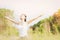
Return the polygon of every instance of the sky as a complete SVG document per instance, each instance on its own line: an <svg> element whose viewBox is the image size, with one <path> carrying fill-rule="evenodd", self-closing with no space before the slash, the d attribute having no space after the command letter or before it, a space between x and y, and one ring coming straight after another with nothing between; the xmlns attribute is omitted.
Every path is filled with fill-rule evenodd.
<svg viewBox="0 0 60 40"><path fill-rule="evenodd" d="M20 15L20 14L25 13L27 16L27 20L34 18L40 15L40 14L44 14L45 15L40 18L43 18L41 19L46 18L50 16L54 14L53 13L57 11L59 8L60 10L60 0L0 0L0 8L6 8L14 11L14 16L17 20L18 18Z"/></svg>

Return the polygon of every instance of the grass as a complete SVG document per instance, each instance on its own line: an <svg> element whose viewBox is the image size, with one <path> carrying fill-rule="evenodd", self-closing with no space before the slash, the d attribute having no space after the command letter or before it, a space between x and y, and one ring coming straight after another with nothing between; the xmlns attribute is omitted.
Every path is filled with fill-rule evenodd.
<svg viewBox="0 0 60 40"><path fill-rule="evenodd" d="M36 33L32 33L31 31L30 35L32 36L33 40L60 40L60 34L59 33L54 35L51 33L49 33L45 32L41 34L41 33L37 31Z"/></svg>
<svg viewBox="0 0 60 40"><path fill-rule="evenodd" d="M59 33L54 35L50 33L45 32L41 34L41 33L37 31L36 30L34 34L32 30L29 30L29 37L30 39L28 40L60 40L60 34ZM1 34L0 35L0 40L18 40L19 37L18 36L16 32L15 34L13 31L14 31L16 30L12 28L11 30L10 28L11 32L10 33L10 35L8 35L9 31L8 32L6 31ZM13 32L12 34L11 31L12 32ZM7 28L7 30L8 30L8 29Z"/></svg>

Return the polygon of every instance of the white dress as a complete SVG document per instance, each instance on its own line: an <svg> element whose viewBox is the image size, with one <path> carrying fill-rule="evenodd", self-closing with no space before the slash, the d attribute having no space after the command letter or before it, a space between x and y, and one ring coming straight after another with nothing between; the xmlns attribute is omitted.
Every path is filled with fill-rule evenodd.
<svg viewBox="0 0 60 40"><path fill-rule="evenodd" d="M20 37L24 37L28 36L28 31L29 27L27 23L25 22L21 23L21 24L16 26L17 30L18 28L19 35Z"/></svg>
<svg viewBox="0 0 60 40"><path fill-rule="evenodd" d="M25 22L21 22L21 24L19 25L14 24L14 27L18 29L19 35L20 37L24 37L28 35L28 31L29 27L27 23ZM10 18L5 16L5 17L11 20L13 19L10 19Z"/></svg>

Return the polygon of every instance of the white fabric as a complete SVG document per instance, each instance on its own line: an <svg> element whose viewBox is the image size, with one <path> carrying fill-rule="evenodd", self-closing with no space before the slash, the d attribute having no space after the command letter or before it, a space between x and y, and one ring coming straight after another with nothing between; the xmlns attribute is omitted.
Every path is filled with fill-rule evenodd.
<svg viewBox="0 0 60 40"><path fill-rule="evenodd" d="M25 21L24 23L20 23L22 24L16 26L17 30L18 28L19 36L22 37L28 36L28 32L27 34L29 27L28 25Z"/></svg>
<svg viewBox="0 0 60 40"><path fill-rule="evenodd" d="M18 25L16 23L14 27L18 29L19 35L21 37L27 36L29 34L27 34L29 27L27 23L26 22L22 22L20 23L22 24ZM8 18L10 17L5 16L6 18L12 20L12 19ZM14 21L15 20L13 20L13 21Z"/></svg>

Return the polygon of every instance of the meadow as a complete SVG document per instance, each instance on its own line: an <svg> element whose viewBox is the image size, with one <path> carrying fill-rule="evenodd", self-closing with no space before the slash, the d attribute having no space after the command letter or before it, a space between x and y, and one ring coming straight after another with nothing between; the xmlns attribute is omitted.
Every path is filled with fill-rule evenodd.
<svg viewBox="0 0 60 40"><path fill-rule="evenodd" d="M28 35L29 33L29 38L28 36L29 40L60 40L60 8L57 13L56 11L54 15L49 17L50 18L46 18L40 21L33 25L32 26L29 30ZM11 27L13 26L11 22L10 21L5 19L5 17L4 19L5 15L9 15L9 16L13 17L13 11L12 11L8 9L0 9L0 40L18 40L19 38L18 34L19 36L19 34L16 28L15 27ZM20 40L21 40L21 39L20 38Z"/></svg>

